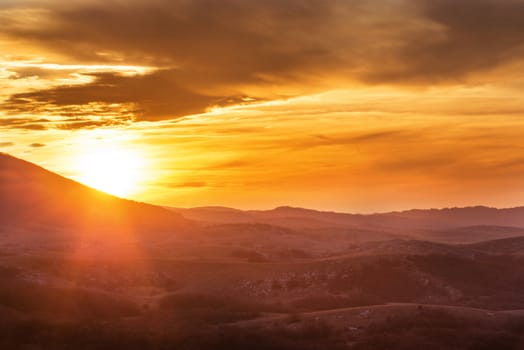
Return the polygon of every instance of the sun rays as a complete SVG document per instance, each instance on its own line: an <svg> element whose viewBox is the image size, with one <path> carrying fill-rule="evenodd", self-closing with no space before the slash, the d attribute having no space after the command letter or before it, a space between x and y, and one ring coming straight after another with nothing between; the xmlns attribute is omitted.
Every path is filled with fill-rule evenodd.
<svg viewBox="0 0 524 350"><path fill-rule="evenodd" d="M79 181L89 186L107 193L122 197L127 196L137 191L137 186L143 175L143 167L144 161L140 154L133 150L127 148L116 146L102 146L95 149L91 149L79 157L77 166L79 174Z"/></svg>

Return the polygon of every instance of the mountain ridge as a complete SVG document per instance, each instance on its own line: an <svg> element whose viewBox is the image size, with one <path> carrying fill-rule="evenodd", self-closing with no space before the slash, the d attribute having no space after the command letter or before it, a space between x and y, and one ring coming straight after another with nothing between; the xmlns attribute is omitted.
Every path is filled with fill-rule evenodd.
<svg viewBox="0 0 524 350"><path fill-rule="evenodd" d="M498 208L483 206L456 207L437 209L418 209L370 214L358 214L326 211L286 206L282 206L267 210L245 210L223 207L169 208L191 219L219 223L228 222L233 219L237 222L263 223L271 221L280 224L295 226L290 221L301 219L315 226L356 227L363 227L407 229L445 229L461 227L486 226L524 228L524 207Z"/></svg>
<svg viewBox="0 0 524 350"><path fill-rule="evenodd" d="M191 221L177 214L160 207L149 204L119 198L91 188L75 181L59 175L34 164L0 152L0 226L13 226L17 228L31 226L48 227L52 229L59 227L68 229L92 231L167 231L185 228L192 225Z"/></svg>

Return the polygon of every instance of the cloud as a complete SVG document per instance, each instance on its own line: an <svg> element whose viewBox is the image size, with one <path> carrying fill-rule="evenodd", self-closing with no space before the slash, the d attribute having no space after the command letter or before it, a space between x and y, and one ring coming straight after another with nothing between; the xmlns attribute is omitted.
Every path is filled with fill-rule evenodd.
<svg viewBox="0 0 524 350"><path fill-rule="evenodd" d="M55 79L63 77L64 71L60 71L38 67L33 67L8 67L10 72L13 72L9 79L16 80L31 78ZM72 73L75 71L73 70L65 73Z"/></svg>
<svg viewBox="0 0 524 350"><path fill-rule="evenodd" d="M301 148L305 146L309 147L320 146L347 145L355 145L360 143L375 142L380 142L385 143L393 141L391 140L396 140L402 137L408 138L409 137L413 137L413 133L405 130L387 130L383 131L376 131L358 134L343 134L327 135L321 134L313 135L313 139L307 140L307 142L300 146Z"/></svg>
<svg viewBox="0 0 524 350"><path fill-rule="evenodd" d="M341 68L363 78L375 71L384 71L384 60L391 60L386 66L392 66L394 73L374 75L375 79L396 80L403 77L452 78L465 73L494 66L523 55L519 49L523 42L521 32L524 21L524 2L517 0L428 0L376 1L372 5L352 0L325 1L321 0L299 1L212 0L100 1L77 1L65 6L57 0L37 3L39 17L33 12L33 17L41 19L31 26L5 13L3 32L18 39L25 39L83 61L98 61L123 57L132 61L179 68L179 78L193 88L205 89L205 85L239 85L277 81L326 72Z"/></svg>
<svg viewBox="0 0 524 350"><path fill-rule="evenodd" d="M205 182L195 181L188 181L190 182L175 183L171 183L167 185L167 187L174 188L199 188L208 186L209 185Z"/></svg>
<svg viewBox="0 0 524 350"><path fill-rule="evenodd" d="M66 130L87 129L95 129L95 128L112 126L113 127L125 125L128 123L121 118L117 117L112 118L93 119L85 118L72 118L63 122L55 123L53 126L58 129Z"/></svg>
<svg viewBox="0 0 524 350"><path fill-rule="evenodd" d="M244 102L246 95L268 100L300 95L353 84L396 84L404 86L469 82L471 76L483 77L486 72L523 59L524 2L519 0L405 0L365 2L353 0L266 1L244 0L200 0L106 1L94 0L72 1L65 6L61 0L12 2L4 9L0 8L1 32L5 37L62 57L69 62L108 64L126 63L156 67L157 71L127 76L113 72L83 73L93 78L92 82L82 85L67 85L14 94L3 107L16 113L53 108L62 111L69 106L79 106L79 115L85 117L89 112L81 107L91 103L133 105L132 114L139 120L160 120L200 113L215 105L227 105ZM45 72L31 69L17 71L19 77L46 76ZM22 19L28 16L32 18L31 23Z"/></svg>
<svg viewBox="0 0 524 350"><path fill-rule="evenodd" d="M207 170L222 170L227 169L242 168L246 168L255 165L256 162L251 160L245 159L235 159L237 160L233 160L222 162L221 162L207 166L202 169Z"/></svg>
<svg viewBox="0 0 524 350"><path fill-rule="evenodd" d="M34 148L38 148L45 147L46 145L42 143L32 143L28 146Z"/></svg>
<svg viewBox="0 0 524 350"><path fill-rule="evenodd" d="M121 115L117 113L110 114L106 114L102 111L98 111L99 115L93 115L94 111L89 109L84 109L83 106L74 106L75 109L80 109L73 115L68 115L67 110L71 110L71 106L64 107L63 112L60 108L47 106L43 107L39 104L33 105L29 103L20 109L20 113L33 112L32 115L21 117L4 117L0 116L0 128L31 130L38 130L59 129L66 130L87 129L111 126L115 127L129 125L131 117L125 114ZM57 113L58 111L64 115L54 115L53 119L47 118L40 118L35 116L42 113L47 114ZM15 114L16 110L10 108L10 112ZM84 112L87 116L83 117Z"/></svg>
<svg viewBox="0 0 524 350"><path fill-rule="evenodd" d="M0 117L0 128L11 128L15 129L36 130L46 130L47 126L50 122L50 120L41 118L24 117L18 118L8 118Z"/></svg>
<svg viewBox="0 0 524 350"><path fill-rule="evenodd" d="M12 142L0 142L0 148L13 146L15 144Z"/></svg>
<svg viewBox="0 0 524 350"><path fill-rule="evenodd" d="M33 113L37 112L58 113L62 115L78 116L107 114L112 119L113 115L123 115L124 110L120 110L115 114L115 106L127 107L128 111L138 120L153 120L170 119L190 114L204 113L208 107L223 104L236 104L242 102L242 97L232 96L228 98L204 95L185 88L177 83L177 70L160 70L150 74L134 76L127 76L110 72L88 74L95 79L89 84L63 86L30 92L14 94L2 105L4 109L13 113Z"/></svg>
<svg viewBox="0 0 524 350"><path fill-rule="evenodd" d="M368 74L367 79L378 82L391 81L395 82L418 81L424 84L441 81L459 81L468 75L486 71L514 61L521 61L524 57L524 39L522 35L524 28L524 2L520 0L425 0L421 2L420 16L425 22L433 25L433 29L425 35L416 34L407 38L399 51L394 53L393 64L389 64Z"/></svg>

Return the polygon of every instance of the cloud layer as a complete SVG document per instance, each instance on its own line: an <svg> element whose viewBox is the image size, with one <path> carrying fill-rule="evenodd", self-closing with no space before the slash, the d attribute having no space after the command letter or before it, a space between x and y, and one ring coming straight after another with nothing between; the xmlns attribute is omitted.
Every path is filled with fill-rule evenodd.
<svg viewBox="0 0 524 350"><path fill-rule="evenodd" d="M403 86L426 86L430 84L465 84L473 77L478 84L480 75L523 59L524 2L520 0L404 0L365 2L353 0L264 1L244 0L201 0L107 1L89 0L64 2L48 0L8 3L0 12L2 24L1 34L6 38L57 55L67 62L116 65L122 62L158 68L144 75L124 76L117 72L87 73L93 80L82 86L67 85L12 95L4 108L25 112L33 110L36 104L48 103L53 106L85 105L90 102L111 104L118 103L131 103L135 105L138 119L149 120L167 119L203 112L210 106L236 104L247 96L265 99L276 99L358 84L391 84Z"/></svg>

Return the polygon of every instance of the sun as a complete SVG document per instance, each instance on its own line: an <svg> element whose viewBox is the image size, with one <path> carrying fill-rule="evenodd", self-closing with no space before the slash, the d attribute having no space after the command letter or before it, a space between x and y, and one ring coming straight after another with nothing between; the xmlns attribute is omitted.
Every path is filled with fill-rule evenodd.
<svg viewBox="0 0 524 350"><path fill-rule="evenodd" d="M96 189L116 196L123 197L128 196L137 191L138 183L142 175L143 159L138 153L130 149L113 147L107 148L106 147L91 150L78 158L78 180L86 185Z"/></svg>

